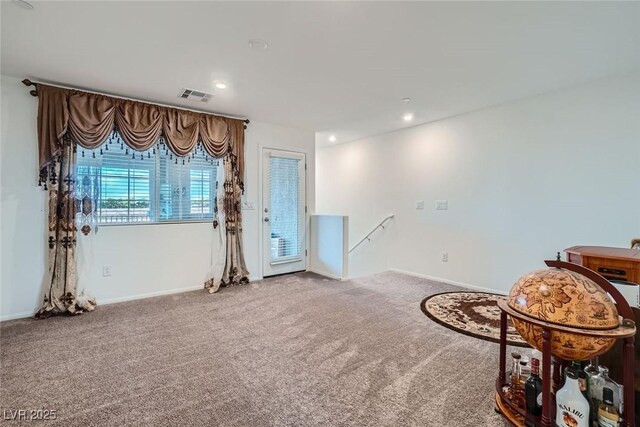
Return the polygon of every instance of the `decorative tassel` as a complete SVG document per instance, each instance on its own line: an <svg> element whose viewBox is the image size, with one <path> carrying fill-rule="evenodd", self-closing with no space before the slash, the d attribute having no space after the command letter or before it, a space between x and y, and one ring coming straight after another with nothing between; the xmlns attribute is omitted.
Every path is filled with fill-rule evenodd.
<svg viewBox="0 0 640 427"><path fill-rule="evenodd" d="M104 149L100 148L100 153L99 151L100 155L103 155L103 150Z"/></svg>
<svg viewBox="0 0 640 427"><path fill-rule="evenodd" d="M85 156L85 152L86 151L82 150L82 155L83 159Z"/></svg>
<svg viewBox="0 0 640 427"><path fill-rule="evenodd" d="M92 158L94 158L95 160L96 156L95 151L93 151L92 154Z"/></svg>

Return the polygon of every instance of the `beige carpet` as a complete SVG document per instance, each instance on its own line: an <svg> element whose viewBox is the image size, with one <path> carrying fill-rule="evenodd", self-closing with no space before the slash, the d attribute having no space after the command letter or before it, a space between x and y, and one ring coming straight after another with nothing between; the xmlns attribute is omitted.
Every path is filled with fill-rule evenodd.
<svg viewBox="0 0 640 427"><path fill-rule="evenodd" d="M72 317L4 322L0 327L0 409L56 409L58 419L45 425L83 426L167 426L172 425L217 426L496 426L505 425L493 408L493 386L498 364L498 345L456 333L436 324L421 313L420 302L427 295L459 288L391 272L357 280L340 282L306 273L257 281L245 287L226 288L216 295L198 291L98 307L97 312ZM16 425L21 423L3 420L3 424ZM44 425L27 421L23 425Z"/></svg>

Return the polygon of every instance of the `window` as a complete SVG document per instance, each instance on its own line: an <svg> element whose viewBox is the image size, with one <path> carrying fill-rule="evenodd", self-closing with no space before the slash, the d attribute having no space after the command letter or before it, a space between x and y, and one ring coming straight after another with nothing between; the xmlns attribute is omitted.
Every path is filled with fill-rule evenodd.
<svg viewBox="0 0 640 427"><path fill-rule="evenodd" d="M218 161L210 157L199 147L194 155L184 158L177 157L168 151L162 144L143 152L136 152L119 141L106 143L105 148L92 151L78 148L77 163L77 173L80 180L87 176L98 176L99 190L97 206L98 224L128 224L197 221L208 221L213 219Z"/></svg>
<svg viewBox="0 0 640 427"><path fill-rule="evenodd" d="M268 178L271 191L271 223L272 255L273 259L296 256L301 254L300 238L300 215L299 184L300 180L299 173L300 159L272 156ZM276 250L273 249L274 243Z"/></svg>

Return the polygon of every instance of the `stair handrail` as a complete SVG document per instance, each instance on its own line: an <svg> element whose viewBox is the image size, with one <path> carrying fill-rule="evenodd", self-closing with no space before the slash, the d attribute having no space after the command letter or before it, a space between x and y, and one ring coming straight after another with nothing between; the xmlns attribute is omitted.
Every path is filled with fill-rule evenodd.
<svg viewBox="0 0 640 427"><path fill-rule="evenodd" d="M377 229L382 228L384 229L384 224L395 216L394 214L391 214L386 217L377 225L362 239L355 245L350 249L348 253L350 253L356 249L361 244L366 241L370 241L370 237Z"/></svg>

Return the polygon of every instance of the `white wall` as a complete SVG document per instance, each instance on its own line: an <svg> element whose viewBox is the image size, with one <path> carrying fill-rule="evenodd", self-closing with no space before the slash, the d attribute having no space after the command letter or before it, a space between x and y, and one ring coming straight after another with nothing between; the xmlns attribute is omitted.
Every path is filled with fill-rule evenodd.
<svg viewBox="0 0 640 427"><path fill-rule="evenodd" d="M331 147L317 151L317 214L347 214L350 218L350 238L352 243L361 238L389 212L397 215L386 230L379 231L375 240L357 249L350 258L352 276L393 268L506 292L518 277L530 270L542 268L544 259L553 258L556 252L577 244L627 247L631 238L640 236L640 72L540 96L428 124ZM448 199L449 211L433 210L436 199ZM425 210L414 209L417 200L425 200ZM449 252L449 262L441 262L441 252Z"/></svg>
<svg viewBox="0 0 640 427"><path fill-rule="evenodd" d="M0 228L1 232L0 281L0 319L13 315L24 315L33 313L42 298L41 290L46 269L46 235L45 200L42 189L37 186L38 172L38 157L35 120L37 112L37 104L19 80L0 76L0 99L1 105L0 116Z"/></svg>
<svg viewBox="0 0 640 427"><path fill-rule="evenodd" d="M34 314L41 300L43 279L46 269L45 193L37 185L37 144L36 125L37 99L32 97L18 79L2 75L0 80L1 92L1 138L0 142L1 174L0 187L1 195L0 320ZM189 224L120 226L102 226L96 235L78 236L78 285L97 298L99 304L191 289L201 289L211 270L211 259L220 260L219 237L209 223ZM246 132L246 157L245 200L255 205L255 210L244 210L244 240L247 265L253 280L261 277L259 190L261 183L258 172L261 146L305 152L310 166L307 188L310 212L313 208L314 193L314 132L281 127L252 121ZM111 277L102 277L102 265L111 266Z"/></svg>
<svg viewBox="0 0 640 427"><path fill-rule="evenodd" d="M309 263L308 270L329 277L336 279L347 279L349 274L348 269L348 217L344 216L326 215L312 215L310 218L310 229L309 238L310 242L309 255Z"/></svg>

